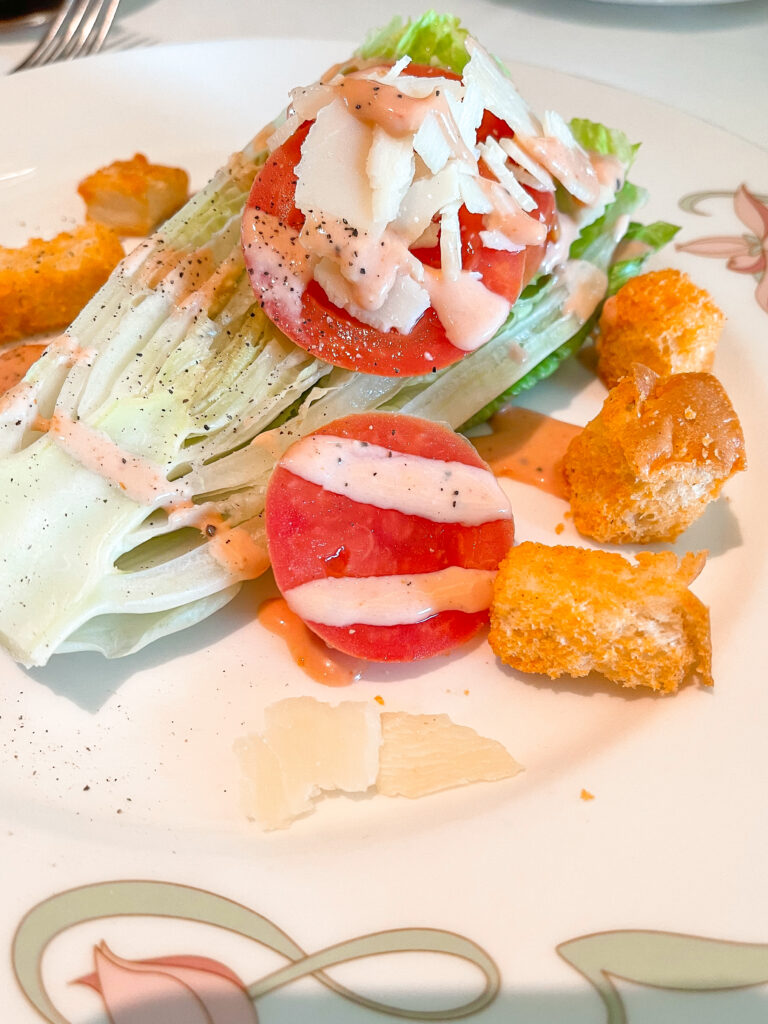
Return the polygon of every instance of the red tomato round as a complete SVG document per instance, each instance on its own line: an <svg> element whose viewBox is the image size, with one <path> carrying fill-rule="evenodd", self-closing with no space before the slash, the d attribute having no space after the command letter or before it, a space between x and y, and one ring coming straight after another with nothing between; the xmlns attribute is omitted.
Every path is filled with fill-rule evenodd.
<svg viewBox="0 0 768 1024"><path fill-rule="evenodd" d="M274 267L268 267L246 246L243 254L253 287L267 315L292 341L317 357L339 367L382 376L421 376L457 362L467 353L451 344L433 308L429 307L408 335L394 330L384 332L363 323L332 303L317 282L311 281L302 295L300 316L294 316L286 306L284 294L274 276ZM305 122L285 143L274 151L254 181L246 206L244 218L271 214L270 230L279 235L287 248L294 244L305 219L295 205L296 169L311 122ZM526 283L534 276L543 255L543 246L531 247L520 254L483 249L476 231L465 224L469 214L461 208L465 262L464 269L482 272L486 286L514 303ZM486 113L477 137L481 140L490 134L513 133L502 121ZM410 64L407 73L413 76L459 78L455 73L439 68ZM554 219L554 201L539 200L539 215L550 227ZM439 268L439 248L414 252L425 263Z"/></svg>
<svg viewBox="0 0 768 1024"><path fill-rule="evenodd" d="M336 493L291 472L281 461L272 475L266 494L266 520L269 551L277 584L284 596L301 584L330 577L371 577L435 572L450 566L495 571L512 543L514 532L512 519L498 519L475 526L439 522L393 509L383 509ZM331 646L353 656L375 661L411 661L445 653L471 638L487 620L487 610L477 612L442 611L421 622L386 626L356 623L351 626L331 626L308 620L307 625ZM316 434L360 440L401 453L488 469L469 441L442 425L397 413L353 414L322 427Z"/></svg>

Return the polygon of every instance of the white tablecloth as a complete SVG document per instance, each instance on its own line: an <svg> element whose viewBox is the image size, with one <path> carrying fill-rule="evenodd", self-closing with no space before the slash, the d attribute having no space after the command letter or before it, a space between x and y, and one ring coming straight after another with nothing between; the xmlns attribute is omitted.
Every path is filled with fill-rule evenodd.
<svg viewBox="0 0 768 1024"><path fill-rule="evenodd" d="M605 3L594 0L452 0L448 7L501 57L577 74L665 102L768 148L768 0L745 0L733 3L641 4ZM404 0L391 4L373 0L123 0L108 46L115 48L162 43L258 36L361 40L370 28L386 23L393 14L416 15L428 4ZM0 74L10 70L30 49L41 29L18 28L0 34Z"/></svg>

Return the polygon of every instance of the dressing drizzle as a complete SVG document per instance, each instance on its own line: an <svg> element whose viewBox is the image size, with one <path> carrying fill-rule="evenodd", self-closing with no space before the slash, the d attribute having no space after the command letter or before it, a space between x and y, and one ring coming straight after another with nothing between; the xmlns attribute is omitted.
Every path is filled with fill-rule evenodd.
<svg viewBox="0 0 768 1024"><path fill-rule="evenodd" d="M313 680L327 686L335 687L348 685L360 677L360 672L355 672L334 658L332 650L306 626L296 613L292 611L284 598L275 598L266 601L259 607L258 620L263 627L284 640L296 664Z"/></svg>
<svg viewBox="0 0 768 1024"><path fill-rule="evenodd" d="M566 500L568 496L561 468L562 459L571 440L582 431L580 427L522 407L513 406L493 416L490 423L494 433L472 439L478 454L490 465L496 476L504 476L535 487Z"/></svg>

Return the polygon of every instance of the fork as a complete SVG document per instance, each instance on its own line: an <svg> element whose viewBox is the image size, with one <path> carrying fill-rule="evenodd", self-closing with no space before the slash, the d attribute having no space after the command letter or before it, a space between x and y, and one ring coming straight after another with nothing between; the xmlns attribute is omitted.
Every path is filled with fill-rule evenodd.
<svg viewBox="0 0 768 1024"><path fill-rule="evenodd" d="M13 71L38 67L58 61L74 59L79 56L98 52L103 45L119 4L119 0L65 0L44 36L35 48Z"/></svg>

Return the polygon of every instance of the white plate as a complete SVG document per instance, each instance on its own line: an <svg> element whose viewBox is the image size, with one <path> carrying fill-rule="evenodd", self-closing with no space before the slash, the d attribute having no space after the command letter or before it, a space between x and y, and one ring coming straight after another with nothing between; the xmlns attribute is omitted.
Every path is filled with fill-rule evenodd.
<svg viewBox="0 0 768 1024"><path fill-rule="evenodd" d="M94 946L102 940L128 960L193 954L221 961L250 986L293 959L297 981L276 990L272 981L251 992L263 1023L386 1020L320 983L320 960L302 957L351 941L327 958L333 979L390 1007L407 1007L417 1019L444 1019L500 980L500 989L476 1020L581 1023L610 1020L638 1022L764 1020L768 977L764 731L768 702L765 650L766 571L764 411L768 403L767 313L754 301L755 278L727 270L724 261L668 250L657 263L679 265L710 290L729 318L715 366L743 419L751 467L675 548L710 548L710 561L694 589L712 608L715 692L687 688L672 699L627 696L604 684L526 679L499 668L482 641L460 656L413 668L371 668L353 690L330 694L304 677L253 615L269 584L256 584L211 621L120 662L84 655L55 658L47 668L26 672L3 657L0 702L2 865L0 876L0 949L10 950L19 923L14 962L0 956L7 1021L103 1022L103 1003L90 988L69 983L92 970ZM133 51L19 75L1 82L0 243L19 244L33 233L51 234L83 217L75 183L94 167L136 151L189 168L197 186L283 105L289 87L308 81L351 49L346 44L256 40ZM328 699L382 696L388 709L442 712L503 742L528 770L511 781L453 791L413 803L402 800L329 800L288 832L260 834L240 814L232 739L260 725L261 709L276 698L307 693ZM768 156L753 146L660 105L578 79L521 66L516 79L533 104L618 125L644 144L632 177L652 189L645 217L681 223L680 240L745 233L729 197L743 181L755 192L768 191ZM526 398L526 403L583 423L603 401L601 387L576 359ZM559 502L529 488L511 485L519 537L577 543ZM714 191L695 208L711 216L680 209L683 196ZM234 1002L212 1024L241 1024ZM168 1019L147 1011L142 1024ZM627 980L606 983L602 970ZM212 976L203 965L192 982Z"/></svg>

